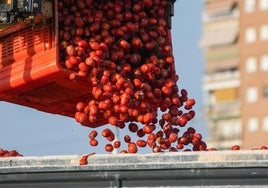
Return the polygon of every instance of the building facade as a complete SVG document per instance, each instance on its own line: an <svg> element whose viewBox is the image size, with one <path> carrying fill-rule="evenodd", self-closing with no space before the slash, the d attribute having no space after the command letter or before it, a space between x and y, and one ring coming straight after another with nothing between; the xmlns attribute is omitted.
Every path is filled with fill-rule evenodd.
<svg viewBox="0 0 268 188"><path fill-rule="evenodd" d="M267 145L268 139L268 0L241 0L240 3L240 43L240 61L241 83L241 100L243 104L241 110L242 116L241 116L243 128L243 147L248 148L257 147L263 145Z"/></svg>
<svg viewBox="0 0 268 188"><path fill-rule="evenodd" d="M241 84L239 66L239 8L237 0L207 0L205 3L205 9L203 13L203 35L201 41L201 45L204 50L205 65L203 91L204 89L204 100L206 121L208 126L209 134L207 142L209 147L215 147L219 149L224 149L230 147L233 143L242 144L242 138L241 105L239 97L239 89Z"/></svg>
<svg viewBox="0 0 268 188"><path fill-rule="evenodd" d="M261 146L267 144L268 138L268 78L268 60L268 0L204 0L203 25L203 35L201 41L201 45L204 52L205 63L203 87L204 95L204 109L209 132L209 136L207 142L210 147L215 147L219 149L230 149L232 145L238 144L244 149L248 149Z"/></svg>

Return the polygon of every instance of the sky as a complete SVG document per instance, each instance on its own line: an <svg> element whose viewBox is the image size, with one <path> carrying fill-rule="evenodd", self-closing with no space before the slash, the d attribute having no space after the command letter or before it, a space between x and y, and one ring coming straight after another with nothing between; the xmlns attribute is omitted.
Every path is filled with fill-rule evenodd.
<svg viewBox="0 0 268 188"><path fill-rule="evenodd" d="M88 143L88 134L91 129L76 123L74 119L57 115L42 112L29 108L0 101L0 108L1 127L0 132L0 148L10 150L15 149L25 156L63 155L74 155L94 152L99 153L105 152L100 147L94 148L90 147ZM176 70L180 78L178 84L180 89L184 88L188 91L188 95L196 100L196 104L194 107L196 114L195 118L188 123L198 131L206 138L208 133L202 110L203 106L202 87L202 80L204 64L202 50L198 45L200 40L202 28L201 12L203 9L203 4L201 0L178 0L175 2L174 13L175 14L172 18L172 37L173 49L176 65Z"/></svg>

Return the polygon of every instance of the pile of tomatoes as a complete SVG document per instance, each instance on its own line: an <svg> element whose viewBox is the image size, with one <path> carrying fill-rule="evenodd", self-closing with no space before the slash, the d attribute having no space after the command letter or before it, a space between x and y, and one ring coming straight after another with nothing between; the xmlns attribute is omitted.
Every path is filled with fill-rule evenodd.
<svg viewBox="0 0 268 188"><path fill-rule="evenodd" d="M15 150L7 150L0 148L0 157L21 157L22 155L18 152Z"/></svg>

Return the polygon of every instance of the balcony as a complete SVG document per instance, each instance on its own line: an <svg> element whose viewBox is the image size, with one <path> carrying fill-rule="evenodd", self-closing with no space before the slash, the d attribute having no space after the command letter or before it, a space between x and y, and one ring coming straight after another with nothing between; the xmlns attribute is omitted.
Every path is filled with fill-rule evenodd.
<svg viewBox="0 0 268 188"><path fill-rule="evenodd" d="M227 10L221 11L217 13L218 12L208 12L206 11L202 13L202 19L204 23L206 23L211 22L224 20L229 19L234 19L238 18L240 14L238 9L235 9L231 10Z"/></svg>
<svg viewBox="0 0 268 188"><path fill-rule="evenodd" d="M214 104L210 104L204 107L204 111L207 118L212 119L219 119L228 118L232 118L240 116L241 112L241 105L239 101L238 100L234 100L234 101L218 103Z"/></svg>
<svg viewBox="0 0 268 188"><path fill-rule="evenodd" d="M232 71L230 70L231 71L226 71L218 72L211 74L205 75L204 77L204 81L207 82L217 81L226 80L230 80L239 79L240 76L240 72L236 71Z"/></svg>
<svg viewBox="0 0 268 188"><path fill-rule="evenodd" d="M236 21L231 21L231 22L212 24L207 25L204 29L203 34L203 35L200 42L200 46L206 49L231 45L235 44L237 40L239 28L238 26L238 22Z"/></svg>
<svg viewBox="0 0 268 188"><path fill-rule="evenodd" d="M206 0L205 2L206 4L205 8L205 12L203 14L203 20L206 21L210 21L210 19L218 19L231 16L233 17L237 17L239 14L239 12L237 4L237 0L233 0L215 1L210 1Z"/></svg>
<svg viewBox="0 0 268 188"><path fill-rule="evenodd" d="M204 56L205 60L206 60L207 64L217 64L215 63L220 62L225 61L221 64L225 64L225 62L230 60L236 59L238 62L237 58L239 57L239 47L238 43L234 43L236 44L232 44L225 46L223 46L219 48L214 48L206 49Z"/></svg>

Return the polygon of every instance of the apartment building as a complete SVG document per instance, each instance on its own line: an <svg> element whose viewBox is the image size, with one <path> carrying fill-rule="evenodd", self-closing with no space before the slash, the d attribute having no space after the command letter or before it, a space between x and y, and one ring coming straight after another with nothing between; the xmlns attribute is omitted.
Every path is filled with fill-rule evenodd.
<svg viewBox="0 0 268 188"><path fill-rule="evenodd" d="M241 83L240 92L241 90L241 103L243 104L241 110L241 117L243 128L243 148L250 148L268 144L268 0L240 0L240 39L240 61Z"/></svg>
<svg viewBox="0 0 268 188"><path fill-rule="evenodd" d="M201 41L201 45L204 52L205 63L203 88L204 94L204 109L209 132L209 137L207 141L209 147L215 147L219 149L229 149L232 145L236 144L240 145L243 149L249 149L267 144L268 138L268 78L268 60L268 0L204 0L205 7L203 13L203 35Z"/></svg>

